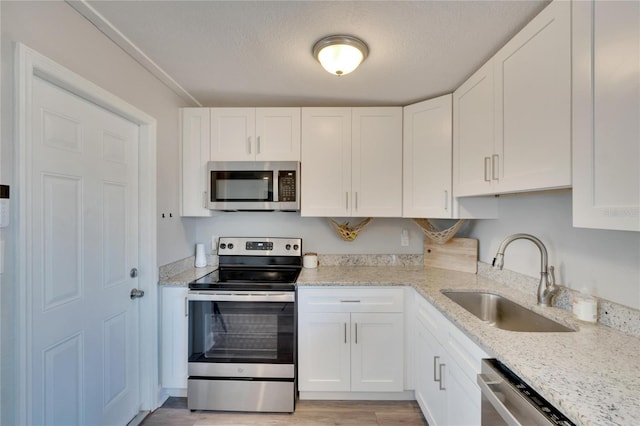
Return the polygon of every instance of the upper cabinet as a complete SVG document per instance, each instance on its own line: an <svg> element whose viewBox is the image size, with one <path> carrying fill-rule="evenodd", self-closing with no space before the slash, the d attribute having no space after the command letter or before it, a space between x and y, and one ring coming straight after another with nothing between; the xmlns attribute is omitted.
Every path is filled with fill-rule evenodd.
<svg viewBox="0 0 640 426"><path fill-rule="evenodd" d="M210 157L212 161L300 161L300 108L211 108L211 148Z"/></svg>
<svg viewBox="0 0 640 426"><path fill-rule="evenodd" d="M516 192L566 187L571 186L571 2L555 1L548 6L500 50L497 54L454 93L454 195L461 196Z"/></svg>
<svg viewBox="0 0 640 426"><path fill-rule="evenodd" d="M452 200L451 183L452 161L452 94L432 99L404 107L403 152L403 217L422 218L452 218L451 207Z"/></svg>
<svg viewBox="0 0 640 426"><path fill-rule="evenodd" d="M492 177L497 176L497 192L511 192L571 186L571 1L555 1L548 6L494 56L496 131L496 141L494 153L499 158L492 162Z"/></svg>
<svg viewBox="0 0 640 426"><path fill-rule="evenodd" d="M180 216L211 216L212 212L206 208L207 195L208 191L206 184L207 163L210 157L210 108L181 108L180 113L181 141L180 158L181 173L180 192Z"/></svg>
<svg viewBox="0 0 640 426"><path fill-rule="evenodd" d="M494 139L494 109L493 62L491 59L454 92L453 99L453 191L456 197L480 194L486 194L492 192L492 180L490 174L490 162L493 155Z"/></svg>
<svg viewBox="0 0 640 426"><path fill-rule="evenodd" d="M302 108L302 171L301 185L303 193L301 201L301 216L319 216L400 217L402 212L402 107L371 107L367 108Z"/></svg>
<svg viewBox="0 0 640 426"><path fill-rule="evenodd" d="M585 1L573 3L573 226L619 230L640 231L640 3L634 1L624 2Z"/></svg>

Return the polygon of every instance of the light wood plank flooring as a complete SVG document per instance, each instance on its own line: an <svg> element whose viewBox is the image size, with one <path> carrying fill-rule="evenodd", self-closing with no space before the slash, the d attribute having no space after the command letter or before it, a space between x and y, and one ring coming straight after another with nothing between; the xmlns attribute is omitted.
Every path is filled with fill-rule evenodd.
<svg viewBox="0 0 640 426"><path fill-rule="evenodd" d="M191 412L187 409L186 398L170 398L165 404L150 415L142 422L142 426L194 426L217 425L255 425L268 426L291 425L338 425L379 426L427 426L416 401L312 401L306 400L297 402L295 412L291 414L261 413L243 413L200 411Z"/></svg>

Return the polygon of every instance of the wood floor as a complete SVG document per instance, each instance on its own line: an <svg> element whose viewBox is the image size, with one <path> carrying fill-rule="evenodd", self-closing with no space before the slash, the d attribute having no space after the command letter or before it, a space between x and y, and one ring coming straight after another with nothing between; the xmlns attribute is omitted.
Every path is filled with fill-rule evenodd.
<svg viewBox="0 0 640 426"><path fill-rule="evenodd" d="M416 401L297 401L295 413L291 414L257 413L241 413L198 411L192 412L187 409L186 398L170 398L165 404L150 415L142 422L142 426L194 426L217 425L256 425L267 426L290 425L315 425L404 426L408 425L427 426Z"/></svg>

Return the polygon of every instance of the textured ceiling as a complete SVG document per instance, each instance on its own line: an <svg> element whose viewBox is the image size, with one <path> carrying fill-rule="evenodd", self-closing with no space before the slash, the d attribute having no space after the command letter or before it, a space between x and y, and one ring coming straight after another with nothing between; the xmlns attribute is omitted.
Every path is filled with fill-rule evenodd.
<svg viewBox="0 0 640 426"><path fill-rule="evenodd" d="M324 106L405 105L451 92L487 60L547 4L546 0L529 1L87 1L91 6L204 106ZM354 73L340 78L324 71L311 55L312 45L323 36L343 33L358 36L370 46L370 56Z"/></svg>

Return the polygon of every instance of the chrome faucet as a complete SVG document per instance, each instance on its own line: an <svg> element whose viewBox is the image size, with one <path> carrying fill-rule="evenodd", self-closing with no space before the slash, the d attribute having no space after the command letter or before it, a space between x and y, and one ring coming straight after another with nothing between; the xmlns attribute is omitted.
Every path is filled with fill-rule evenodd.
<svg viewBox="0 0 640 426"><path fill-rule="evenodd" d="M522 239L528 240L534 243L540 251L541 257L541 275L537 291L537 304L543 306L551 306L554 298L560 289L555 285L554 266L548 266L548 256L546 248L542 242L537 238L528 234L518 233L506 237L501 243L492 264L496 268L502 270L504 265L504 253L508 245L515 240Z"/></svg>

